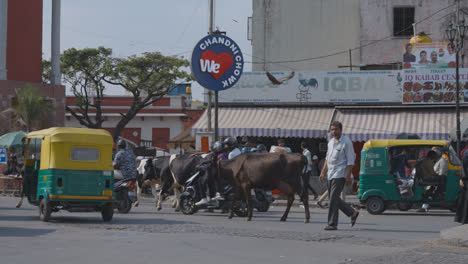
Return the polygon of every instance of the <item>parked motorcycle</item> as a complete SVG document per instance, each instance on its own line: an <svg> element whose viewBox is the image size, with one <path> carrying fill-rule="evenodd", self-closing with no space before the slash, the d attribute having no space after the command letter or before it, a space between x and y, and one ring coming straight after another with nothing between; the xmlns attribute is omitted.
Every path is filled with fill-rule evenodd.
<svg viewBox="0 0 468 264"><path fill-rule="evenodd" d="M137 198L134 192L135 189L136 179L122 179L114 183L114 190L116 201L115 199L114 207L120 213L127 214L131 209L132 205L137 199Z"/></svg>
<svg viewBox="0 0 468 264"><path fill-rule="evenodd" d="M252 191L252 195L253 207L257 209L257 211L262 212L267 212L269 209L270 205L273 201L272 192L270 191L266 191L263 189L257 188L253 190Z"/></svg>
<svg viewBox="0 0 468 264"><path fill-rule="evenodd" d="M181 194L180 199L180 207L183 214L190 215L196 213L200 209L220 209L226 211L230 209L233 201L234 191L234 187L230 185L226 185L224 188L224 200L212 200L210 203L202 205L196 205L196 203L202 199L205 195L205 193L202 193L201 183L199 182L199 178L202 174L199 171L186 181L185 192ZM245 201L241 200L237 200L234 205L233 210L236 215L240 217L246 217L248 213L247 209L247 205Z"/></svg>

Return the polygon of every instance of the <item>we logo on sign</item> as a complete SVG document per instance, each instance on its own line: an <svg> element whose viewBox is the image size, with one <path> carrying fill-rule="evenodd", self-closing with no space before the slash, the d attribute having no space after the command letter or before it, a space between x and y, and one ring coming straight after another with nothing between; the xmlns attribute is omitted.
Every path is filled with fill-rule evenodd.
<svg viewBox="0 0 468 264"><path fill-rule="evenodd" d="M220 64L217 63L213 60L206 60L200 59L200 63L201 69L202 72L215 73L219 73Z"/></svg>
<svg viewBox="0 0 468 264"><path fill-rule="evenodd" d="M201 72L206 72L212 75L215 80L217 80L232 66L233 62L233 57L229 53L225 52L218 54L210 50L206 50L208 51L203 52L199 60L200 64L200 68Z"/></svg>

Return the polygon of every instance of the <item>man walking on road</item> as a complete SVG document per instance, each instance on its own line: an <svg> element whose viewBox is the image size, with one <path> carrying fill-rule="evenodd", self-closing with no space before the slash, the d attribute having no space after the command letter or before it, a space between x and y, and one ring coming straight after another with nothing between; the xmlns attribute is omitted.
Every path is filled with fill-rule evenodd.
<svg viewBox="0 0 468 264"><path fill-rule="evenodd" d="M304 190L310 190L314 196L314 200L318 199L318 194L313 188L310 184L310 178L312 174L312 167L313 163L310 151L308 150L306 142L301 142L301 148L303 152L302 154L307 158L308 163L305 167L302 174L303 182L304 186ZM315 171L316 170L318 168L314 167ZM315 154L314 157L316 157Z"/></svg>
<svg viewBox="0 0 468 264"><path fill-rule="evenodd" d="M351 140L346 136L342 136L342 123L335 121L331 123L330 129L333 138L329 141L325 164L321 172L319 180L323 182L324 175L328 174L328 188L330 203L328 218L328 225L323 229L328 230L337 230L339 210L341 211L351 218L351 225L353 227L359 214L359 212L355 210L348 204L341 200L340 196L345 184L352 184L351 173L355 160L355 154Z"/></svg>

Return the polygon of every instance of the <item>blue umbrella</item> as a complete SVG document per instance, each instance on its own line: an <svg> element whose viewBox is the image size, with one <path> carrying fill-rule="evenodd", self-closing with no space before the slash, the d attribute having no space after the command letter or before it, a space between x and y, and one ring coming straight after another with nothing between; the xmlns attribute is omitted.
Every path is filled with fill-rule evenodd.
<svg viewBox="0 0 468 264"><path fill-rule="evenodd" d="M5 134L0 137L0 148L4 148L13 147L15 148L23 146L22 139L27 136L25 135L27 134L22 131L17 131L19 132L13 132Z"/></svg>

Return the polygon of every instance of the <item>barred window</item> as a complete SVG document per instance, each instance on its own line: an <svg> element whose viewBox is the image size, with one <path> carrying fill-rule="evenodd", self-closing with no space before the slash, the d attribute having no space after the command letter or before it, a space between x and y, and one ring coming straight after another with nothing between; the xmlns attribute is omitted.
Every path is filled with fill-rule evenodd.
<svg viewBox="0 0 468 264"><path fill-rule="evenodd" d="M412 36L413 34L413 25L415 17L415 8L413 7L395 7L393 10L393 16L394 20L393 29L393 35L396 36Z"/></svg>

